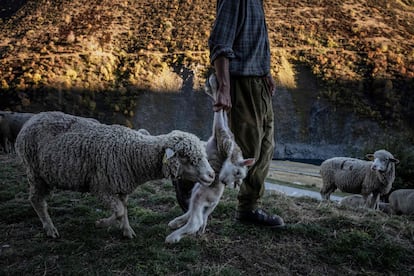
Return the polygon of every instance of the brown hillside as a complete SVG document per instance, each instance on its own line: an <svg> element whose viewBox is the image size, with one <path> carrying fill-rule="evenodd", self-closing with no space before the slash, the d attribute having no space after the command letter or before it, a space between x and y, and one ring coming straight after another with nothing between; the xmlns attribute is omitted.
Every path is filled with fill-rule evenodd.
<svg viewBox="0 0 414 276"><path fill-rule="evenodd" d="M0 91L28 91L46 88L59 89L84 89L94 91L109 90L124 91L136 88L159 90L178 90L182 82L179 69L186 68L194 74L194 88L199 88L209 67L207 41L215 13L215 1L131 1L40 0L36 1L6 1L10 7L0 24ZM301 62L310 67L313 73L326 83L336 88L320 92L335 103L354 106L355 110L366 115L397 122L409 122L414 116L413 110L412 82L414 75L414 3L410 0L375 1L371 0L329 1L318 0L290 1L264 1L273 56L273 74L278 77L281 85L293 85L291 63Z"/></svg>

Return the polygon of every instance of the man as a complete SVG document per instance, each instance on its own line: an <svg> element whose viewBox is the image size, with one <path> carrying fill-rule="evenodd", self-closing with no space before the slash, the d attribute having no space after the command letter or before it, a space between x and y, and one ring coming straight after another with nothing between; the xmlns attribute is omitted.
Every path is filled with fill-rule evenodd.
<svg viewBox="0 0 414 276"><path fill-rule="evenodd" d="M240 188L238 196L238 202L236 217L240 222L272 227L284 226L283 219L276 215L271 215L257 207L264 192L264 183L274 151L274 118L272 104L272 99L275 89L275 83L270 74L270 50L267 30L262 0L217 0L216 19L209 39L210 59L215 69L219 86L217 99L213 106L214 112L223 109L229 112L229 125L235 136L236 141L243 151L243 156L247 158L255 158L256 162L250 169L248 174Z"/></svg>

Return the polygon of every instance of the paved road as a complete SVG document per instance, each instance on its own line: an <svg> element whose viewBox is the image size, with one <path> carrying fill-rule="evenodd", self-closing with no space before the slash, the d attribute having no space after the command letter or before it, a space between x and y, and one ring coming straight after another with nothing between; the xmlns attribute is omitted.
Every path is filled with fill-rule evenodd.
<svg viewBox="0 0 414 276"><path fill-rule="evenodd" d="M281 192L289 196L296 197L309 197L321 200L321 196L320 196L319 192L311 191L309 190L296 188L267 182L266 181L265 186L266 190L272 190ZM329 198L333 201L339 201L343 198L342 197L333 195Z"/></svg>
<svg viewBox="0 0 414 276"><path fill-rule="evenodd" d="M289 196L298 197L306 196L320 200L322 199L319 193L311 190L306 190L306 186L322 187L322 180L319 173L319 166L311 164L289 161L273 160L270 169L268 177L276 181L281 184L277 184L266 182L266 190L273 190L281 192ZM290 183L304 186L304 189L283 185L283 183ZM335 195L331 195L331 200L335 201L339 201L343 198Z"/></svg>

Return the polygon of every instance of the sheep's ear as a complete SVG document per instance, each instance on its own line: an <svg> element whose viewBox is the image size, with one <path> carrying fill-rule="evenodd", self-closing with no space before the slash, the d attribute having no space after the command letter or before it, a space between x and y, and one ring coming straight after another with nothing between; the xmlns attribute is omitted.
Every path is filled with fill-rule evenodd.
<svg viewBox="0 0 414 276"><path fill-rule="evenodd" d="M252 166L255 162L255 158L247 158L249 159L245 159L239 163L241 163L241 165L246 166Z"/></svg>
<svg viewBox="0 0 414 276"><path fill-rule="evenodd" d="M163 163L164 163L175 155L175 153L172 149L168 148L165 151L163 158Z"/></svg>
<svg viewBox="0 0 414 276"><path fill-rule="evenodd" d="M366 158L371 161L374 160L374 155L372 154L368 154L367 153Z"/></svg>
<svg viewBox="0 0 414 276"><path fill-rule="evenodd" d="M396 165L400 163L401 162L397 159L395 158L390 158L390 161L394 162Z"/></svg>

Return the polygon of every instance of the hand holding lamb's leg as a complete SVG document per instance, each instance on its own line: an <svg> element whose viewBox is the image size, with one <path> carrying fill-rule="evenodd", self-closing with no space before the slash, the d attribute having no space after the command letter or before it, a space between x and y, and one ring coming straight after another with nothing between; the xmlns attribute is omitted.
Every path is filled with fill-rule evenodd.
<svg viewBox="0 0 414 276"><path fill-rule="evenodd" d="M34 185L31 183L33 183L29 178L30 188L30 192L29 199L33 207L41 221L44 229L45 229L47 236L54 238L58 238L59 234L52 221L48 212L47 208L47 204L45 200L45 194L36 189Z"/></svg>

